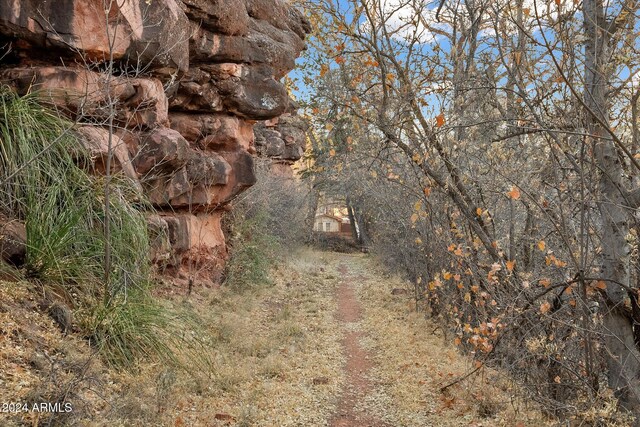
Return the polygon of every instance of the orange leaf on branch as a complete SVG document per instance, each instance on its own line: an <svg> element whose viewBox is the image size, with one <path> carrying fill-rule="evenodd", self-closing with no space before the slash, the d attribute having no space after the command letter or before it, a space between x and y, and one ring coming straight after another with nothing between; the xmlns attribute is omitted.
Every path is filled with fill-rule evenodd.
<svg viewBox="0 0 640 427"><path fill-rule="evenodd" d="M550 310L551 306L549 302L545 301L540 307L540 312L543 314L547 313Z"/></svg>
<svg viewBox="0 0 640 427"><path fill-rule="evenodd" d="M515 186L512 186L511 189L507 194L511 199L516 200L520 199L521 195L521 193L519 189Z"/></svg>

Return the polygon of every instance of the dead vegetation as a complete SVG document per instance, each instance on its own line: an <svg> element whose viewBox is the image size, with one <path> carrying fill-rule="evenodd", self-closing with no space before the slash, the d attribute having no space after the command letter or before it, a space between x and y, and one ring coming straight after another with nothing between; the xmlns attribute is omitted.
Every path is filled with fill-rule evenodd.
<svg viewBox="0 0 640 427"><path fill-rule="evenodd" d="M212 289L186 299L176 298L163 302L168 308L198 321L201 328L193 329L185 323L184 334L202 334L197 340L191 339L183 342L199 343L200 354L192 348L176 349L179 360L175 367L143 360L133 372L107 369L85 341L72 333L65 336L44 311L38 308L35 294L23 283L3 283L0 287L0 313L2 328L0 332L0 402L63 402L72 404L72 412L56 414L37 414L32 411L14 414L0 413L0 425L87 425L132 426L164 425L173 426L268 426L321 425L330 415L341 380L340 369L342 361L334 317L333 291L336 276L325 273L306 256L285 268L276 268L272 273L273 286L250 290Z"/></svg>

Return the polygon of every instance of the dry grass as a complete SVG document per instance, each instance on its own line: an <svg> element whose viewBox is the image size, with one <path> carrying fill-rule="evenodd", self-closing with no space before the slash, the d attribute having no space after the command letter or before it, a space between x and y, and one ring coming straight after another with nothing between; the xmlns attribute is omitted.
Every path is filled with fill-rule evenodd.
<svg viewBox="0 0 640 427"><path fill-rule="evenodd" d="M552 425L535 408L528 408L525 400L515 396L515 386L496 372L483 368L475 375L441 393L439 389L476 367L471 358L462 355L439 334L437 328L420 313L415 312L413 301L407 295L395 296L391 294L392 289L406 287L406 283L397 278L383 279L384 274L373 265L370 258L360 255L340 256L355 277L356 292L363 308L363 319L357 327L367 335L362 344L374 354L375 366L369 379L378 386L367 398L364 411L395 426L479 426Z"/></svg>
<svg viewBox="0 0 640 427"><path fill-rule="evenodd" d="M334 372L340 372L342 358L339 345L335 338L337 327L334 317L333 292L335 283L323 276L314 263L294 262L292 268L279 269L272 274L275 285L252 294L224 292L216 296L211 306L201 313L212 333L218 340L213 347L214 361L212 381L207 381L204 390L194 390L192 381L186 377L176 385L175 393L185 399L175 404L172 416L190 426L206 425L287 426L321 426L331 413L341 377ZM313 379L324 375L331 379L328 384L314 385ZM308 259L303 255L297 259ZM212 421L217 416L222 419Z"/></svg>
<svg viewBox="0 0 640 427"><path fill-rule="evenodd" d="M40 413L29 411L0 413L0 426L32 425L66 425L72 421L90 420L106 412L107 404L103 396L117 393L116 387L95 353L85 341L73 335L65 336L46 313L40 307L38 289L25 282L0 282L0 404L9 403L25 404L30 408L35 404L46 402L63 404L70 403L73 409L73 413Z"/></svg>
<svg viewBox="0 0 640 427"><path fill-rule="evenodd" d="M344 382L343 368L345 360L340 343L344 330L335 318L336 305L335 292L344 276L336 270L341 262L347 264L363 307L363 321L349 326L364 331L363 345L372 353L375 365L370 377L375 389L363 403L365 411L395 426L455 426L544 425L545 420L514 396L512 385L492 371L486 370L442 394L438 388L472 368L472 361L444 342L442 336L432 333L434 326L413 310L405 296L391 296L390 289L403 286L398 279L385 279L366 256L333 254L307 250L297 254L283 267L276 268L272 274L274 285L254 291L237 292L217 289L203 290L186 300L176 297L164 303L196 318L200 326L197 330L185 324L184 335L198 334L199 349L186 348L180 353L185 369L143 362L136 372L120 372L104 367L85 342L72 334L65 336L37 306L37 291L19 283L0 283L0 401L48 400L65 397L74 404L74 411L67 419L59 418L59 425L116 426L326 426L334 413ZM0 413L0 425L35 425L35 414L23 414L8 420Z"/></svg>
<svg viewBox="0 0 640 427"><path fill-rule="evenodd" d="M184 334L202 334L195 340L202 348L186 348L179 353L185 369L168 367L153 363L142 363L136 372L121 372L105 369L86 342L72 335L64 336L44 312L37 307L37 294L23 283L0 283L0 403L31 400L50 401L64 395L74 404L74 411L61 423L94 426L227 426L320 426L330 417L342 379L340 372L343 360L340 350L333 300L335 280L326 276L308 255L300 255L290 268L275 269L272 276L275 285L254 291L207 290L184 301L176 298L164 304L196 318L200 326L196 332L185 325ZM9 417L0 413L0 425L33 425L36 417L31 413ZM313 384L317 377L329 378L328 384Z"/></svg>

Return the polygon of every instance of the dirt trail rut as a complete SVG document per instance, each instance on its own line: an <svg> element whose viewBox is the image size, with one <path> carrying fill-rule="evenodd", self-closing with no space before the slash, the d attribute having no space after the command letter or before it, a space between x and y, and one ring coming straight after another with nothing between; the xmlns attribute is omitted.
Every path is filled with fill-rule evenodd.
<svg viewBox="0 0 640 427"><path fill-rule="evenodd" d="M344 336L341 342L346 359L345 372L346 383L339 398L336 412L330 422L330 427L389 427L388 424L368 414L362 409L368 392L372 390L374 386L368 377L369 373L373 367L372 356L361 344L363 333L357 330L357 323L362 319L362 310L353 288L353 281L357 279L350 274L347 266L342 262L337 269L343 276L336 294L338 309L336 315L344 330Z"/></svg>

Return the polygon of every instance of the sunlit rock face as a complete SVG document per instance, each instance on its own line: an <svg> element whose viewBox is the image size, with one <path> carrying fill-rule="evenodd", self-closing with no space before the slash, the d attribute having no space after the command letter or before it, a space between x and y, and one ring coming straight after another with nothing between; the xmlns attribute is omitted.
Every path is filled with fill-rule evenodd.
<svg viewBox="0 0 640 427"><path fill-rule="evenodd" d="M254 156L258 154L274 158L282 168L301 157L305 142L305 124L295 114L295 107L280 79L293 68L311 26L301 13L281 0L116 0L105 14L104 0L0 0L0 80L21 94L36 91L43 100L79 124L77 132L89 152L97 173L105 173L109 142L113 151L112 172L126 174L147 197L158 211L149 215L149 228L153 237L151 257L168 273L193 280L217 280L227 255L220 219L234 197L255 183Z"/></svg>

